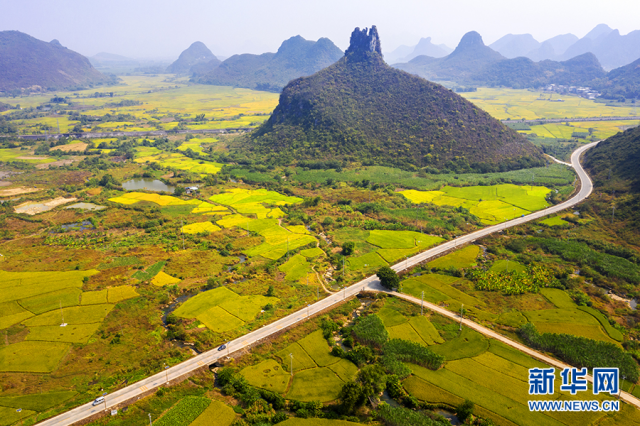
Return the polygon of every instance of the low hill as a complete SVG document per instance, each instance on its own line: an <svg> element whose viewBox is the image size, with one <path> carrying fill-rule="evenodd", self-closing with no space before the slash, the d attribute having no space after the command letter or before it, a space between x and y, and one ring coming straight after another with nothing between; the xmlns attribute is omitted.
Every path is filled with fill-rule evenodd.
<svg viewBox="0 0 640 426"><path fill-rule="evenodd" d="M107 83L110 79L94 69L87 58L69 49L62 46L58 42L48 43L17 31L1 31L0 36L0 91L5 91L38 86L44 89L58 90L92 86Z"/></svg>
<svg viewBox="0 0 640 426"><path fill-rule="evenodd" d="M462 97L439 85L390 67L383 60L376 26L369 31L356 28L351 36L350 47L339 61L309 77L298 78L287 85L281 94L279 103L269 120L241 142L241 152L256 153L273 161L288 162L303 160L338 160L391 165L409 169L427 166L457 170L503 170L544 163L540 151L525 139Z"/></svg>
<svg viewBox="0 0 640 426"><path fill-rule="evenodd" d="M283 42L277 53L267 53L260 55L245 54L241 55L235 55L222 62L219 67L203 75L194 76L194 81L205 84L242 87L260 90L280 91L288 82L298 77L310 75L332 64L342 56L342 51L326 38L322 38L315 42L306 40L300 36L295 36Z"/></svg>
<svg viewBox="0 0 640 426"><path fill-rule="evenodd" d="M611 207L615 206L615 219L618 225L623 227L624 231L618 233L620 238L640 245L640 238L638 234L640 230L640 175L637 170L640 162L640 126L617 134L601 142L595 147L585 153L583 164L593 180L596 193L605 193L605 199L610 197L610 201L606 203L598 197L593 200L595 205L607 211L600 211L601 215L609 220L613 211Z"/></svg>
<svg viewBox="0 0 640 426"><path fill-rule="evenodd" d="M190 45L187 49L182 52L177 60L167 67L166 72L176 74L184 74L189 73L192 67L199 64L218 65L221 63L215 56L206 46L206 45L198 40Z"/></svg>

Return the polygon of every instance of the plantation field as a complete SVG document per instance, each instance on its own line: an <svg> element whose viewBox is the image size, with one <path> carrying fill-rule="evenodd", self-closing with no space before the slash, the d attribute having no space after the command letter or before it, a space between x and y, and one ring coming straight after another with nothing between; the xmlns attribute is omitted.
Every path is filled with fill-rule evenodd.
<svg viewBox="0 0 640 426"><path fill-rule="evenodd" d="M211 402L208 398L195 396L188 396L181 400L159 419L154 423L158 426L188 426L202 414L207 409Z"/></svg>
<svg viewBox="0 0 640 426"><path fill-rule="evenodd" d="M193 159L179 153L165 153L163 152L156 155L138 157L134 161L141 164L148 163L156 163L159 165L167 168L181 170L202 175L212 174L216 174L221 170L222 164L210 161Z"/></svg>
<svg viewBox="0 0 640 426"><path fill-rule="evenodd" d="M400 339L412 342L417 343L424 346L428 346L428 343L424 341L414 328L408 323L403 324L390 327L387 326L386 328L389 334L389 339Z"/></svg>
<svg viewBox="0 0 640 426"><path fill-rule="evenodd" d="M348 261L349 268L356 271L363 270L376 269L382 266L386 266L389 264L376 252L371 252L355 258L350 258Z"/></svg>
<svg viewBox="0 0 640 426"><path fill-rule="evenodd" d="M332 370L326 367L321 367L304 370L294 374L294 378L290 389L287 394L287 398L303 401L311 401L316 400L322 402L327 402L336 400L344 383ZM313 386L309 385L313 382Z"/></svg>
<svg viewBox="0 0 640 426"><path fill-rule="evenodd" d="M60 325L50 326L35 326L29 328L29 333L25 340L30 341L64 342L71 343L86 343L89 339L97 330L100 327L101 323L96 323L92 324L84 324L72 325L70 324L65 327L61 327Z"/></svg>
<svg viewBox="0 0 640 426"><path fill-rule="evenodd" d="M436 303L444 301L450 302L456 301L464 304L469 307L478 306L485 306L484 302L455 288L451 284L461 281L460 278L437 274L427 274L410 278L402 282L402 291L415 297L420 298L424 290L424 299Z"/></svg>
<svg viewBox="0 0 640 426"><path fill-rule="evenodd" d="M210 200L216 203L230 206L239 213L254 215L257 219L276 218L283 217L284 213L277 207L271 208L265 207L265 205L276 206L281 206L293 204L298 204L302 202L301 198L283 195L276 192L263 189L249 190L238 188L228 190L226 193L211 196Z"/></svg>
<svg viewBox="0 0 640 426"><path fill-rule="evenodd" d="M104 304L100 305L91 305L70 307L63 310L64 322L71 324L88 324L101 322L109 313L113 309L114 305L110 304ZM31 318L23 323L28 327L45 326L59 326L61 322L61 313L58 309Z"/></svg>
<svg viewBox="0 0 640 426"><path fill-rule="evenodd" d="M236 420L236 414L230 406L220 401L211 401L207 409L190 424L190 426L229 426Z"/></svg>
<svg viewBox="0 0 640 426"><path fill-rule="evenodd" d="M352 426L357 425L360 423L351 422L349 421L317 418L311 418L307 419L299 418L290 418L278 424L282 426Z"/></svg>
<svg viewBox="0 0 640 426"><path fill-rule="evenodd" d="M83 278L97 274L100 271L94 270L87 271L51 272L14 272L2 271L0 278L0 303L5 302L28 298L72 287L81 288L83 284Z"/></svg>
<svg viewBox="0 0 640 426"><path fill-rule="evenodd" d="M189 234L208 233L215 232L221 230L221 228L208 221L202 222L186 225L182 227L182 232Z"/></svg>
<svg viewBox="0 0 640 426"><path fill-rule="evenodd" d="M68 400L78 393L74 391L60 391L41 394L36 394L8 397L0 397L0 406L4 407L19 408L41 412L58 405Z"/></svg>
<svg viewBox="0 0 640 426"><path fill-rule="evenodd" d="M39 314L63 307L76 306L80 304L80 296L83 292L78 288L74 287L60 290L20 300L20 305L35 314Z"/></svg>
<svg viewBox="0 0 640 426"><path fill-rule="evenodd" d="M544 100L537 100L540 95L539 91L519 89L495 88L478 88L477 92L462 93L461 95L487 112L497 119L525 119L530 120L542 118L601 117L638 115L636 108L624 107L613 107L577 96L552 94L553 99L562 98L565 102L550 102L548 92L543 95Z"/></svg>
<svg viewBox="0 0 640 426"><path fill-rule="evenodd" d="M597 139L605 139L618 133L629 127L634 127L640 125L638 121L627 120L623 121L602 121L580 122L569 122L569 126L564 123L550 123L539 125L534 125L530 126L531 130L521 131L519 133L530 134L534 134L540 137L549 138L568 139L572 138L572 133L581 133L590 134L589 129L593 129L591 135Z"/></svg>
<svg viewBox="0 0 640 426"><path fill-rule="evenodd" d="M279 363L273 360L266 360L260 363L243 369L240 374L246 378L251 385L281 394L286 392L291 377L290 373L284 370Z"/></svg>
<svg viewBox="0 0 640 426"><path fill-rule="evenodd" d="M298 371L316 367L317 365L305 350L296 341L294 343L280 351L275 353L274 355L281 360L282 365L284 365L289 372L291 363L290 355L293 355L293 370Z"/></svg>
<svg viewBox="0 0 640 426"><path fill-rule="evenodd" d="M139 295L132 286L128 285L121 285L123 286L110 287L108 290L108 303L117 303L121 301L125 300L139 296Z"/></svg>
<svg viewBox="0 0 640 426"><path fill-rule="evenodd" d="M532 322L541 333L560 333L569 334L612 343L616 343L602 329L599 321L594 316L575 307L574 309L560 309L533 311L527 311L523 312L529 322Z"/></svg>
<svg viewBox="0 0 640 426"><path fill-rule="evenodd" d="M236 329L244 325L244 321L232 315L225 310L218 306L214 306L204 312L196 317L201 322L211 330L217 333L221 333Z"/></svg>
<svg viewBox="0 0 640 426"><path fill-rule="evenodd" d="M423 316L417 316L410 319L409 323L427 345L440 344L445 342L440 335L437 330L429 320Z"/></svg>
<svg viewBox="0 0 640 426"><path fill-rule="evenodd" d="M332 371L345 383L354 380L357 374L358 370L357 366L350 361L345 359L340 359L338 362L328 365L328 368Z"/></svg>
<svg viewBox="0 0 640 426"><path fill-rule="evenodd" d="M298 343L309 355L318 366L323 367L333 364L339 361L340 359L330 354L330 349L320 330L318 330L310 334L306 337L298 341Z"/></svg>
<svg viewBox="0 0 640 426"><path fill-rule="evenodd" d="M202 203L198 200L184 200L171 196L157 194L153 193L129 192L118 197L110 198L109 201L121 204L134 204L141 201L145 201L154 203L160 206L194 205L199 205Z"/></svg>
<svg viewBox="0 0 640 426"><path fill-rule="evenodd" d="M429 348L434 352L445 357L446 361L451 361L459 359L473 357L481 354L488 350L489 346L489 340L477 332L468 328L463 328L459 335L455 338L440 345Z"/></svg>

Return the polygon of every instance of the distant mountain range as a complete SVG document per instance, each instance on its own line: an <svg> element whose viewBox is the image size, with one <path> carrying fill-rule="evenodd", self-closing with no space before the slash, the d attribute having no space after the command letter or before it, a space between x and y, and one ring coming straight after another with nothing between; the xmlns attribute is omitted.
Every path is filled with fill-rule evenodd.
<svg viewBox="0 0 640 426"><path fill-rule="evenodd" d="M387 63L407 62L420 55L424 55L436 58L443 57L452 52L452 49L443 44L436 45L431 42L431 37L421 38L417 45L412 47L406 46L401 46L392 52L384 54L384 57Z"/></svg>
<svg viewBox="0 0 640 426"><path fill-rule="evenodd" d="M63 46L56 40L49 43L40 40L18 31L1 31L0 36L0 91L7 91L28 88L39 88L51 90L69 89L94 86L107 83L112 80L98 71L92 66L87 58Z"/></svg>
<svg viewBox="0 0 640 426"><path fill-rule="evenodd" d="M375 26L369 30L356 28L352 34L349 48L338 62L310 76L294 79L283 89L278 105L267 122L246 137L237 150L247 156L260 152L260 158L282 164L295 161L354 161L369 164L393 165L406 169L414 169L427 166L458 171L475 171L505 170L543 164L541 152L523 137L465 99L444 87L390 67L384 61L381 53L379 36ZM466 48L464 44L449 56L454 57ZM471 35L465 40L470 44L474 43L475 36Z"/></svg>
<svg viewBox="0 0 640 426"><path fill-rule="evenodd" d="M88 58L92 65L98 70L104 73L121 74L133 73L138 74L155 74L164 73L169 61L145 59L137 59L126 57L121 55L104 52L101 52Z"/></svg>
<svg viewBox="0 0 640 426"><path fill-rule="evenodd" d="M344 53L330 40L326 38L320 38L317 42L306 40L300 36L295 36L283 42L276 53L266 53L259 55L247 54L235 55L227 59L214 69L202 74L194 74L193 81L206 84L242 87L261 90L279 91L290 81L298 77L310 75L336 62Z"/></svg>
<svg viewBox="0 0 640 426"><path fill-rule="evenodd" d="M189 46L186 50L182 52L178 59L169 66L166 70L167 73L184 74L192 73L193 66L200 65L204 67L196 68L195 71L201 73L205 73L216 68L221 64L221 61L207 48L205 44L199 41L196 41Z"/></svg>

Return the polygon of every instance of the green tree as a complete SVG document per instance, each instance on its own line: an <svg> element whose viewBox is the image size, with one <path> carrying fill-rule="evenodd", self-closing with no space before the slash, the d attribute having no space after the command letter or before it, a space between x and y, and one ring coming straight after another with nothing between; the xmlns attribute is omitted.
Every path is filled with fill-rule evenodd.
<svg viewBox="0 0 640 426"><path fill-rule="evenodd" d="M174 191L174 195L176 196L180 196L184 195L185 191L184 187L178 186L177 186Z"/></svg>
<svg viewBox="0 0 640 426"><path fill-rule="evenodd" d="M355 249L355 243L351 241L347 242L345 242L342 246L342 254L346 256L352 255Z"/></svg>
<svg viewBox="0 0 640 426"><path fill-rule="evenodd" d="M383 367L377 364L365 365L358 373L357 378L357 382L361 384L362 390L365 396L373 396L378 394L385 390L386 386L386 375Z"/></svg>
<svg viewBox="0 0 640 426"><path fill-rule="evenodd" d="M266 295L267 297L271 297L275 296L275 290L273 285L270 285L267 290Z"/></svg>
<svg viewBox="0 0 640 426"><path fill-rule="evenodd" d="M394 270L387 266L383 266L377 271L377 275L380 280L382 286L390 290L399 287L400 280L397 274Z"/></svg>
<svg viewBox="0 0 640 426"><path fill-rule="evenodd" d="M361 387L358 383L354 382L347 382L342 388L339 395L340 406L343 413L348 415L352 413L359 407L365 404L366 400L366 396L363 391Z"/></svg>
<svg viewBox="0 0 640 426"><path fill-rule="evenodd" d="M471 401L467 399L461 404L457 407L456 411L456 415L461 422L464 423L468 417L472 415L473 413L474 407L474 403Z"/></svg>

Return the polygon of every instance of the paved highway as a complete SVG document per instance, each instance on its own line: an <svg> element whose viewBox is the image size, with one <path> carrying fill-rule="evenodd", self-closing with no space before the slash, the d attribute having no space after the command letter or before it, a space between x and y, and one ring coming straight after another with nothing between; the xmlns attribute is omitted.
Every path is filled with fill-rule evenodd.
<svg viewBox="0 0 640 426"><path fill-rule="evenodd" d="M359 293L364 289L378 289L379 279L374 275L363 280L283 318L228 343L226 349L222 351L215 349L206 352L106 396L106 403L93 407L90 402L38 424L45 426L64 426L73 424L105 410L111 407L139 397L153 389L165 385L167 381L179 378L195 370L211 365L228 354L248 347L306 319L310 316L327 309ZM592 191L592 182L580 164L580 155L598 143L595 142L581 147L573 153L571 160L581 182L580 191L569 200L562 203L501 224L490 226L447 242L394 265L393 269L399 272L412 267L432 257L504 229L522 224L571 207L586 199ZM504 341L520 350L527 349L529 353L535 352L465 319L466 324L477 329L487 335ZM433 305L431 309L450 316L455 314ZM640 407L640 401L629 395L625 395L625 400L634 400L634 405ZM407 295L397 295L406 299Z"/></svg>

